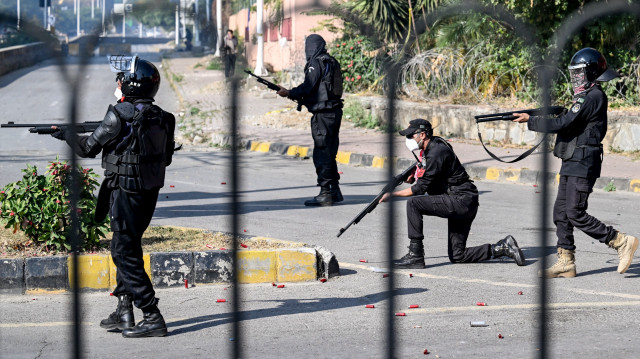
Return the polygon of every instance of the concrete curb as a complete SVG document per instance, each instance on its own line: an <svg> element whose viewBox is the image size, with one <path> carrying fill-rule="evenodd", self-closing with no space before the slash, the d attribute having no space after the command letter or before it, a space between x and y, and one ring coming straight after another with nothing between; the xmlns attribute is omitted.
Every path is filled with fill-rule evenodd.
<svg viewBox="0 0 640 359"><path fill-rule="evenodd" d="M304 246L292 248L282 248L267 250L242 249L238 252L239 258L239 268L238 278L241 283L259 283L313 281L322 278L329 278L339 275L339 266L335 255L325 248L317 246ZM232 255L230 250L212 250L208 251L155 252L144 255L145 269L149 275L154 286L162 288L184 286L186 281L190 286L223 283L228 283L232 273ZM67 256L0 259L0 294L16 294L66 291L74 287L71 279L72 267L72 258ZM116 285L116 269L110 255L82 255L78 257L80 290L87 291L112 290ZM270 238L258 237L248 237L263 240L285 243L294 243Z"/></svg>
<svg viewBox="0 0 640 359"><path fill-rule="evenodd" d="M464 165L471 178L482 180L507 183L514 183L532 185L538 185L544 182L551 185L557 186L559 178L558 173L549 173L545 175L538 170L522 169L507 169L495 167L471 165ZM312 156L313 148L301 146L252 140L246 140L246 146L243 146L246 150L265 153L273 153L293 157L307 158ZM383 168L387 166L389 161L386 157L366 154L339 151L336 160L339 164L377 168ZM615 191L622 191L640 193L640 179L617 178L611 177L600 177L595 184L595 188L603 189L611 184L615 187ZM230 136L223 134L217 134L212 137L214 144L221 146L230 143ZM404 158L395 158L396 167L403 169L409 167L414 161Z"/></svg>

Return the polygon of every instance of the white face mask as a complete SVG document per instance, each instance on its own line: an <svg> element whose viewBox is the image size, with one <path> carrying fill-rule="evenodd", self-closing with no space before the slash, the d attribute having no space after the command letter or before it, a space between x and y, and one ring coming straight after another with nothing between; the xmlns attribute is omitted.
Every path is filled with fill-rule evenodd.
<svg viewBox="0 0 640 359"><path fill-rule="evenodd" d="M407 138L406 140L406 144L407 148L411 151L414 151L420 149L420 147L418 143L412 138Z"/></svg>
<svg viewBox="0 0 640 359"><path fill-rule="evenodd" d="M122 98L123 94L120 88L118 87L117 87L114 93L114 96L118 99L116 100L120 100Z"/></svg>

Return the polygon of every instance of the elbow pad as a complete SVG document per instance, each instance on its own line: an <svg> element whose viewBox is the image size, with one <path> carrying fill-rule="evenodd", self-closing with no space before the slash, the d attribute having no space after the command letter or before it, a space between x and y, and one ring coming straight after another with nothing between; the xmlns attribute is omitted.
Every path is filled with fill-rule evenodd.
<svg viewBox="0 0 640 359"><path fill-rule="evenodd" d="M120 132L121 128L121 122L117 112L115 108L110 105L108 110L101 124L96 129L89 137L87 141L87 145L92 148L95 144L99 144L103 146L117 137Z"/></svg>

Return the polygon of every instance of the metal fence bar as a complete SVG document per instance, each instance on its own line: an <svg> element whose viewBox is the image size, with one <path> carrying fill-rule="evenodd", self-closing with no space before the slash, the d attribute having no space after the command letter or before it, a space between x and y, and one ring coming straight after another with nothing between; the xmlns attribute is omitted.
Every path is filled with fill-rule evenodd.
<svg viewBox="0 0 640 359"><path fill-rule="evenodd" d="M393 261L395 256L394 251L395 217L395 205L393 200L390 199L387 214L387 244L386 249L389 268L389 279L387 287L387 302L388 306L386 322L387 350L387 358L391 359L395 358L395 315L394 311L395 305L395 282ZM387 156L388 160L387 183L391 183L395 175L394 147L395 111L396 84L398 73L398 68L396 65L388 66L387 77L388 86L387 101L388 105L387 118Z"/></svg>
<svg viewBox="0 0 640 359"><path fill-rule="evenodd" d="M232 140L231 163L232 200L231 205L233 242L232 249L232 308L233 312L232 317L232 358L242 358L241 350L242 330L240 326L241 316L240 309L240 290L238 282L238 252L239 242L238 238L240 217L239 210L240 206L239 199L239 189L240 175L238 163L239 158L238 153L239 149L238 132L238 123L237 119L238 115L238 88L239 80L237 77L233 77L230 83L231 87L230 96L231 111L230 116L230 131Z"/></svg>

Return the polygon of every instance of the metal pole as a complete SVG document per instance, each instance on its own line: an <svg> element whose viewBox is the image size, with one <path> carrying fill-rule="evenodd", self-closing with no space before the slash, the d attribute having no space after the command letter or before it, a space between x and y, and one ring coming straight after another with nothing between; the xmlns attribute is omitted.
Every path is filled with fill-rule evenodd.
<svg viewBox="0 0 640 359"><path fill-rule="evenodd" d="M180 39L179 38L179 5L176 6L175 19L175 45L178 46L179 44Z"/></svg>
<svg viewBox="0 0 640 359"><path fill-rule="evenodd" d="M263 0L257 0L257 36L257 54L256 65L254 73L260 75L266 75L263 64L264 50L263 25L262 27L263 17Z"/></svg>
<svg viewBox="0 0 640 359"><path fill-rule="evenodd" d="M220 55L220 48L222 44L222 13L221 15L222 10L221 1L223 0L216 0L216 8L217 36L216 51L214 55L219 57Z"/></svg>
<svg viewBox="0 0 640 359"><path fill-rule="evenodd" d="M389 203L387 217L387 241L386 245L387 259L387 263L389 263L389 274L387 292L387 300L388 308L386 318L386 340L385 347L387 350L387 358L391 359L395 358L395 315L394 311L395 307L395 281L393 261L394 255L395 204L392 199ZM388 103L387 122L387 158L391 159L389 163L387 175L389 183L395 177L394 148L394 130L396 82L398 75L398 70L397 66L393 65L387 69L388 87L387 99Z"/></svg>
<svg viewBox="0 0 640 359"><path fill-rule="evenodd" d="M77 36L80 36L80 0L78 0L77 7L77 14L76 12L77 18Z"/></svg>
<svg viewBox="0 0 640 359"><path fill-rule="evenodd" d="M206 22L208 26L210 22L210 0L206 0Z"/></svg>
<svg viewBox="0 0 640 359"><path fill-rule="evenodd" d="M44 30L47 30L48 21L47 10L47 0L44 0L43 7L43 26Z"/></svg>
<svg viewBox="0 0 640 359"><path fill-rule="evenodd" d="M78 13L77 12L77 2L80 0L74 0L74 14Z"/></svg>
<svg viewBox="0 0 640 359"><path fill-rule="evenodd" d="M105 1L107 0L102 0L102 22L103 36L106 36L105 19L106 6Z"/></svg>
<svg viewBox="0 0 640 359"><path fill-rule="evenodd" d="M91 17L93 20L95 16L94 11L94 1L96 0L91 0Z"/></svg>
<svg viewBox="0 0 640 359"><path fill-rule="evenodd" d="M20 29L20 0L17 0L17 29Z"/></svg>
<svg viewBox="0 0 640 359"><path fill-rule="evenodd" d="M200 41L199 30L199 0L195 0L195 7L194 24L193 28L195 33L195 46L199 46L201 45Z"/></svg>
<svg viewBox="0 0 640 359"><path fill-rule="evenodd" d="M238 234L240 226L239 220L240 216L239 187L240 182L238 147L239 149L238 135L238 79L237 77L232 80L231 87L231 137L232 143L231 164L232 200L231 205L233 242L232 261L232 308L233 312L232 317L232 333L233 337L232 350L232 358L241 358L241 346L242 336L240 330L241 313L240 310L240 292L238 280L239 261L238 254L239 245Z"/></svg>
<svg viewBox="0 0 640 359"><path fill-rule="evenodd" d="M125 29L126 21L126 0L123 0L123 18L122 33L122 37L124 43L126 36L126 27Z"/></svg>
<svg viewBox="0 0 640 359"><path fill-rule="evenodd" d="M183 36L186 36L186 0L184 0L184 6L182 6L183 0L180 1L181 6L181 10L182 26L182 32Z"/></svg>

